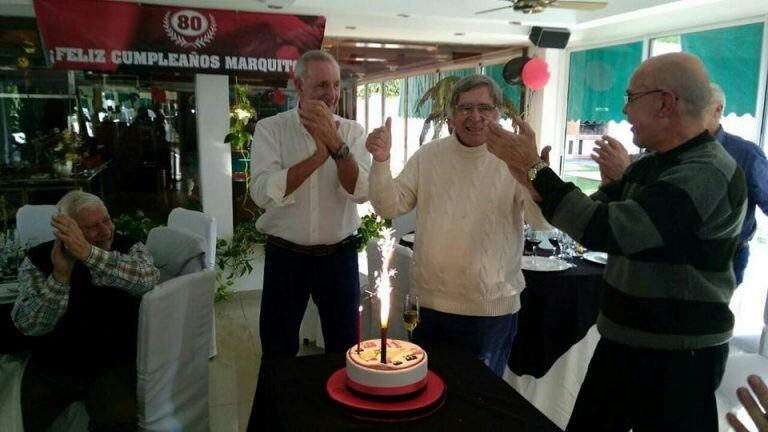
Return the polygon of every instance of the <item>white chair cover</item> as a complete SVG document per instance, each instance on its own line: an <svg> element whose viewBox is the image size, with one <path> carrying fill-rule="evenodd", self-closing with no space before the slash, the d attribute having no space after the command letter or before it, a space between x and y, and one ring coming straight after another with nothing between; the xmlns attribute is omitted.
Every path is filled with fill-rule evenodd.
<svg viewBox="0 0 768 432"><path fill-rule="evenodd" d="M53 230L51 224L51 218L59 211L55 205L25 205L18 209L16 216L18 239L20 244L25 247L32 247L37 245L54 239Z"/></svg>
<svg viewBox="0 0 768 432"><path fill-rule="evenodd" d="M392 227L394 231L394 236L398 241L404 235L415 231L417 215L417 210L415 209L407 213L393 219L392 220Z"/></svg>
<svg viewBox="0 0 768 432"><path fill-rule="evenodd" d="M154 260L154 264L160 271L159 283L162 283L174 277L194 272L206 268L204 246L204 241L202 237L195 233L170 227L156 227L149 232L146 245Z"/></svg>
<svg viewBox="0 0 768 432"><path fill-rule="evenodd" d="M206 268L214 268L215 264L217 233L216 221L213 216L200 212L179 207L173 209L168 216L168 227L185 229L201 236L204 241L204 245Z"/></svg>
<svg viewBox="0 0 768 432"><path fill-rule="evenodd" d="M208 349L210 345L215 273L211 268L198 272L177 277L157 286L142 297L138 334L137 373L137 392L139 408L139 426L142 431L174 432L178 431L207 432L209 428L208 388L209 384Z"/></svg>
<svg viewBox="0 0 768 432"><path fill-rule="evenodd" d="M212 216L201 212L178 207L172 210L168 217L168 226L175 228L185 229L202 236L204 240L204 244L206 268L215 268L217 233L216 219ZM212 316L211 323L211 329L212 335L209 350L209 358L215 357L217 353L215 323L215 317Z"/></svg>

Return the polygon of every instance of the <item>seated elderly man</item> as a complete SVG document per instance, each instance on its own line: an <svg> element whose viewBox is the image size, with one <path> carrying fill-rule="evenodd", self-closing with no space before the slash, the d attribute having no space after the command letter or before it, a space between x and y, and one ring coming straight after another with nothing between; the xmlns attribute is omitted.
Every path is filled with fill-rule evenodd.
<svg viewBox="0 0 768 432"><path fill-rule="evenodd" d="M84 401L90 417L90 430L137 430L136 379L136 341L139 305L143 294L153 288L159 275L144 244L116 234L105 204L95 195L75 190L65 195L57 205L61 212L52 218L55 240L31 248L19 270L19 295L11 312L13 323L20 332L30 337L31 356L22 381L22 408L24 427L26 432L43 431L72 401Z"/></svg>

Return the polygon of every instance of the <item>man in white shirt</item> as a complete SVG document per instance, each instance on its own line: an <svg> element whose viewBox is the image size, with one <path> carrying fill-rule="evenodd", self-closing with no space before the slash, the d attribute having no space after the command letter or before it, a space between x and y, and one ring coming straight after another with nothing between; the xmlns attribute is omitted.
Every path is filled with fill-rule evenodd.
<svg viewBox="0 0 768 432"><path fill-rule="evenodd" d="M449 122L454 134L424 145L409 159L400 175L393 180L389 165L391 144L390 121L370 134L366 144L374 159L371 170L370 199L377 213L388 219L407 213L418 205L412 269L411 293L420 296L421 320L414 333L414 341L424 345L443 341L463 344L498 375L503 376L517 328L517 313L520 308L520 294L525 285L521 267L524 219L542 228L547 226L540 211L525 188L519 185L508 168L490 153L485 144L490 123L497 123L502 96L498 85L486 76L474 75L458 81L453 92Z"/></svg>
<svg viewBox="0 0 768 432"><path fill-rule="evenodd" d="M299 101L297 108L257 122L253 138L250 193L255 203L266 211L257 221L257 227L267 235L264 282L260 319L260 330L263 357L295 356L298 351L299 328L310 294L318 308L327 352L342 352L356 342L356 319L360 293L357 259L358 238L354 236L360 223L355 204L367 201L369 158L364 149L365 130L356 122L336 116L340 91L340 69L334 58L323 51L309 51L297 60L294 72Z"/></svg>

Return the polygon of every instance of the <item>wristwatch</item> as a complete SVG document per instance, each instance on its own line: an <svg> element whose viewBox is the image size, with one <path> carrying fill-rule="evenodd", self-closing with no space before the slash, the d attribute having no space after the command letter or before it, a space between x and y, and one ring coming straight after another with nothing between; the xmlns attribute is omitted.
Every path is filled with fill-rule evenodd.
<svg viewBox="0 0 768 432"><path fill-rule="evenodd" d="M331 154L331 158L334 160L341 160L347 157L349 153L349 150L348 146L344 143L342 143L341 147L335 152Z"/></svg>
<svg viewBox="0 0 768 432"><path fill-rule="evenodd" d="M542 160L539 160L536 162L527 169L527 176L532 183L540 171L549 166L546 162Z"/></svg>

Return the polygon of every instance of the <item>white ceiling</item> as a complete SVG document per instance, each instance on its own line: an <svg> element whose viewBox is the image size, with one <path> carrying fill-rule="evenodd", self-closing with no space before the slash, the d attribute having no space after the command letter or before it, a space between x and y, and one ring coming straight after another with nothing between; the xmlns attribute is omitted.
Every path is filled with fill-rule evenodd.
<svg viewBox="0 0 768 432"><path fill-rule="evenodd" d="M667 26L687 27L708 17L715 22L724 18L734 19L757 16L768 13L768 0L603 0L608 4L604 9L596 11L579 11L549 8L542 13L529 15L506 9L476 16L474 12L512 4L506 0L299 0L279 11L269 9L265 3L286 1L280 0L141 0L141 3L297 14L320 15L327 17L326 35L330 37L387 41L413 41L435 43L503 45L519 45L527 42L527 37L532 25L569 28L573 33L571 41L588 38L591 32L613 34L616 39L631 29L635 32L652 31L654 25L662 22ZM0 15L32 15L32 0L0 0Z"/></svg>

